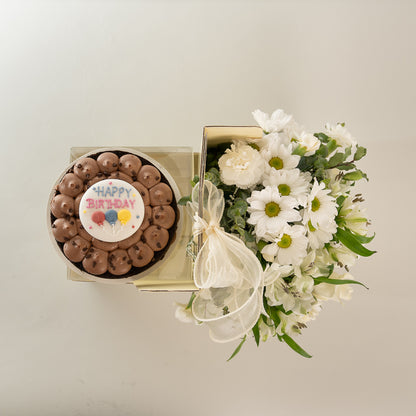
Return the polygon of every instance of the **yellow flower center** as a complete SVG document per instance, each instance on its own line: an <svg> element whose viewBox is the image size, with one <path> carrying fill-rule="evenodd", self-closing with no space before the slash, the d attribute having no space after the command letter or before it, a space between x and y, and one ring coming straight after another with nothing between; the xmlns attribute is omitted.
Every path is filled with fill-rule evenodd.
<svg viewBox="0 0 416 416"><path fill-rule="evenodd" d="M283 168L283 162L281 158L277 157L274 157L269 160L269 165L273 168L277 170L279 170Z"/></svg>
<svg viewBox="0 0 416 416"><path fill-rule="evenodd" d="M265 212L267 216L272 217L276 217L280 212L281 210L280 205L274 202L270 202L266 204L265 208Z"/></svg>
<svg viewBox="0 0 416 416"><path fill-rule="evenodd" d="M312 224L310 220L309 219L308 224L309 230L312 232L316 231L316 229Z"/></svg>
<svg viewBox="0 0 416 416"><path fill-rule="evenodd" d="M319 198L318 200L316 196L312 202L311 207L311 208L313 212L315 212L319 209L321 204L319 200Z"/></svg>
<svg viewBox="0 0 416 416"><path fill-rule="evenodd" d="M291 237L287 234L283 234L283 235L280 241L277 243L280 248L287 248L291 245L292 241Z"/></svg>
<svg viewBox="0 0 416 416"><path fill-rule="evenodd" d="M278 185L278 188L280 195L284 196L288 196L290 194L291 190L290 186L286 184L282 184Z"/></svg>

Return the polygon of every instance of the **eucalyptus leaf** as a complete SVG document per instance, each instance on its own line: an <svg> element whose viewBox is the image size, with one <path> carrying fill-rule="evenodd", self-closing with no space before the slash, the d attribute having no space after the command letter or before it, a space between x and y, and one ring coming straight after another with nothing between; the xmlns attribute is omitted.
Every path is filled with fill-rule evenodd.
<svg viewBox="0 0 416 416"><path fill-rule="evenodd" d="M328 154L330 154L339 146L335 140L334 139L330 139L327 144Z"/></svg>
<svg viewBox="0 0 416 416"><path fill-rule="evenodd" d="M330 140L330 137L323 133L315 133L314 136L318 138L321 142L326 143Z"/></svg>
<svg viewBox="0 0 416 416"><path fill-rule="evenodd" d="M336 167L338 165L345 161L345 153L337 152L329 159L328 164L330 168Z"/></svg>
<svg viewBox="0 0 416 416"><path fill-rule="evenodd" d="M354 156L354 160L357 161L364 157L366 155L367 151L367 149L361 146L358 146Z"/></svg>
<svg viewBox="0 0 416 416"><path fill-rule="evenodd" d="M186 206L187 202L191 202L191 196L183 196L185 197L181 197L178 202L178 205L185 206Z"/></svg>

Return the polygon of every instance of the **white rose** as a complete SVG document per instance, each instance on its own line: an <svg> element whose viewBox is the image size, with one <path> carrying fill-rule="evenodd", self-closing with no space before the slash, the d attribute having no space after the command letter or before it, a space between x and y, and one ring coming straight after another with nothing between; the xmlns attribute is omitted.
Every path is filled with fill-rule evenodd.
<svg viewBox="0 0 416 416"><path fill-rule="evenodd" d="M259 152L246 144L235 143L231 145L231 149L227 149L224 155L218 161L220 172L222 182L227 185L235 185L242 189L246 189L252 187L260 182L264 171L265 163Z"/></svg>

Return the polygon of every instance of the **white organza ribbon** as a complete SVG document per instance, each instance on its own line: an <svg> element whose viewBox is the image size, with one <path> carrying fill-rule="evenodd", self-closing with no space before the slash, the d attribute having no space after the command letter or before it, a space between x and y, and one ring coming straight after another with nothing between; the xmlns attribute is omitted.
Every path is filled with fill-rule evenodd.
<svg viewBox="0 0 416 416"><path fill-rule="evenodd" d="M188 203L194 215L194 236L203 235L204 243L196 258L194 268L194 281L196 286L201 289L197 293L193 303L192 310L196 319L207 324L210 330L210 337L217 342L228 342L236 339L246 334L255 324L259 317L262 306L263 273L261 265L254 253L245 246L244 242L235 236L227 233L219 226L224 210L224 202L223 191L218 189L210 181L204 181L203 188L203 219L198 215L199 197L199 185L195 186L192 195L192 202Z"/></svg>

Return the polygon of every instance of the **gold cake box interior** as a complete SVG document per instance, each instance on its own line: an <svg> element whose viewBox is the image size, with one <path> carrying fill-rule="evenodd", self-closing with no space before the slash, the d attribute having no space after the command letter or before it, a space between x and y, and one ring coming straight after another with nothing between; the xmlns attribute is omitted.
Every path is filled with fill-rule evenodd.
<svg viewBox="0 0 416 416"><path fill-rule="evenodd" d="M259 139L263 136L261 128L252 126L209 126L204 127L201 153L196 153L189 147L142 147L128 146L132 149L148 155L159 163L170 173L177 185L182 197L190 194L192 190L191 181L195 175L199 174L200 178L204 178L206 156L209 148L216 145L242 139ZM181 213L183 224L182 229L176 237L177 241L173 251L169 255L155 270L145 276L131 282L141 291L192 291L196 290L193 280L192 259L186 255L187 246L192 236L192 220L186 209L182 209ZM72 147L70 155L71 162L89 152L100 148L84 147ZM92 282L68 268L67 267L67 278L74 281ZM198 243L200 249L201 240Z"/></svg>

